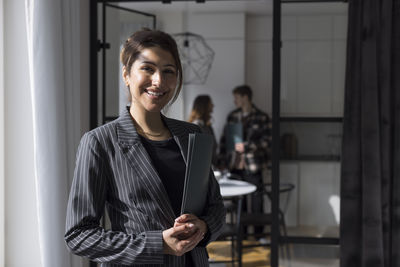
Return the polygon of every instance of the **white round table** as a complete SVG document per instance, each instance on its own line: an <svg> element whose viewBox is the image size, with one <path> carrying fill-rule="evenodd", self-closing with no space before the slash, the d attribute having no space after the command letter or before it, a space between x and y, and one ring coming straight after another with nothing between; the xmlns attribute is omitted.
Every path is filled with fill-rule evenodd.
<svg viewBox="0 0 400 267"><path fill-rule="evenodd" d="M224 197L234 197L246 195L252 193L256 191L256 186L250 183L243 181L231 179L223 178L218 181L218 182L220 186L221 196Z"/></svg>

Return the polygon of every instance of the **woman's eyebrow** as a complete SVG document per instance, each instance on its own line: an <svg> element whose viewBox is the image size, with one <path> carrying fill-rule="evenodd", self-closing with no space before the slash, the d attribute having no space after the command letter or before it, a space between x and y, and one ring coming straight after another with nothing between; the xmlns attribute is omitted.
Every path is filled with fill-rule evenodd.
<svg viewBox="0 0 400 267"><path fill-rule="evenodd" d="M140 57L139 55L139 60L141 60L141 63L144 64L149 64L155 66L157 66L157 64L152 61L141 55ZM162 65L165 67L172 67L176 69L176 68L175 64L169 63Z"/></svg>
<svg viewBox="0 0 400 267"><path fill-rule="evenodd" d="M156 66L158 65L154 63L154 62L146 60L145 60L140 63L145 64L149 64L155 66ZM171 67L175 68L177 67L173 64L169 63L162 65L165 67Z"/></svg>

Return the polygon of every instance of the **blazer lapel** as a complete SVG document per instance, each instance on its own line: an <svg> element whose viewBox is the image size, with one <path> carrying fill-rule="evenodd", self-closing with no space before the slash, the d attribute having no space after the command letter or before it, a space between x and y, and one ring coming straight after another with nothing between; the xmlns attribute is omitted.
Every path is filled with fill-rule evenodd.
<svg viewBox="0 0 400 267"><path fill-rule="evenodd" d="M178 145L181 151L181 153L186 165L187 164L187 160L188 142L188 132L181 126L177 124L175 120L162 116L162 118L168 129L169 129Z"/></svg>
<svg viewBox="0 0 400 267"><path fill-rule="evenodd" d="M146 150L142 144L139 136L135 128L131 117L127 109L121 116L117 131L119 145L131 166L134 168L139 178L139 182L142 182L148 190L149 194L156 205L160 208L156 211L164 217L164 221L161 223L166 227L171 227L175 218L174 212L170 203L169 198L160 177L155 169L149 156Z"/></svg>

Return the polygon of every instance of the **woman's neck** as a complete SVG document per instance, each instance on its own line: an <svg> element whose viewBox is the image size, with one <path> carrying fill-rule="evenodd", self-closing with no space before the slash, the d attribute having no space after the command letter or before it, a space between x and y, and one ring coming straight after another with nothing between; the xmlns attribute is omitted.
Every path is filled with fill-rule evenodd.
<svg viewBox="0 0 400 267"><path fill-rule="evenodd" d="M141 110L135 109L132 104L130 108L130 113L132 117L134 120L135 125L137 129L141 134L144 133L151 136L158 136L162 134L166 129L162 121L160 112L149 112Z"/></svg>

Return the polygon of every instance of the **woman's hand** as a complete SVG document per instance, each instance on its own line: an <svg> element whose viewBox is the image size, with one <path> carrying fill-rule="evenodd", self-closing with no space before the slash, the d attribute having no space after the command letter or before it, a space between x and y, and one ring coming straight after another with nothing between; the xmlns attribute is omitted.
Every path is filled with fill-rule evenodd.
<svg viewBox="0 0 400 267"><path fill-rule="evenodd" d="M195 233L196 231L200 231L200 233L204 236L208 230L207 224L202 220L201 220L196 216L192 214L184 214L175 219L175 222L174 227L183 225L187 225L188 226L188 230L178 236L179 239L185 239L189 237Z"/></svg>
<svg viewBox="0 0 400 267"><path fill-rule="evenodd" d="M177 256L181 256L187 252L190 251L203 239L204 235L201 231L198 230L193 232L194 228L195 228L193 224L182 224L180 225L174 225L174 227L168 229L163 232L164 249L163 250L165 254L169 254ZM191 235L184 239L178 237L186 234L184 233L192 233Z"/></svg>

